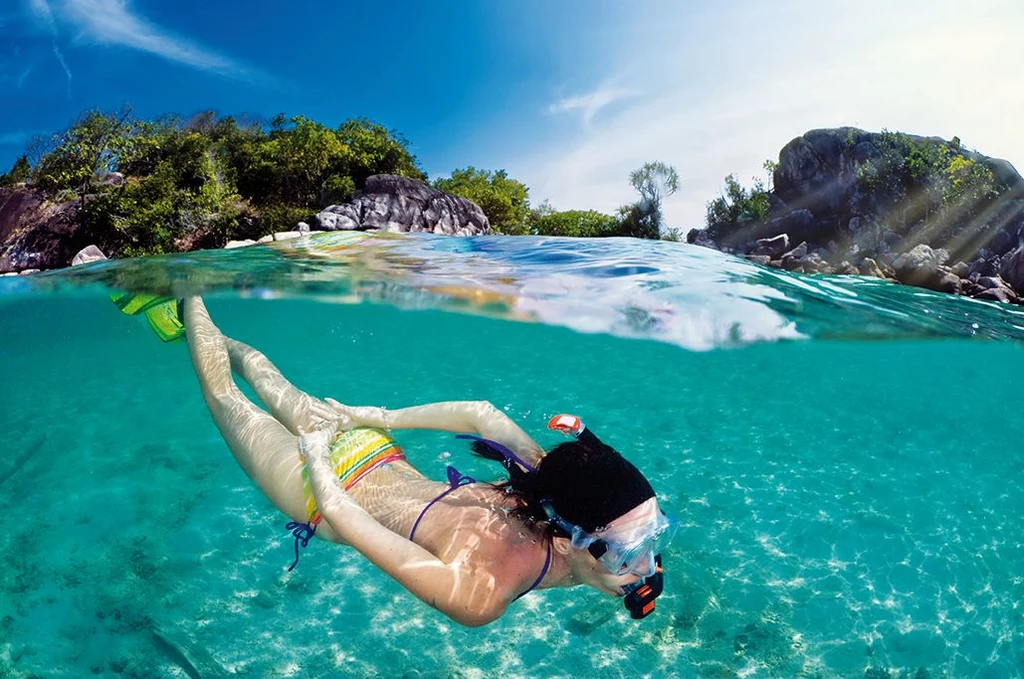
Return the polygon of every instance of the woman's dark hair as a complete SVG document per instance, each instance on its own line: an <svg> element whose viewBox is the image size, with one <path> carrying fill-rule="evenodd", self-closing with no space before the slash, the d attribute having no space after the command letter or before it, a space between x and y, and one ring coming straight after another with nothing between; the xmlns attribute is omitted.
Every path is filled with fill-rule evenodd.
<svg viewBox="0 0 1024 679"><path fill-rule="evenodd" d="M559 444L543 457L533 472L525 469L483 440L473 441L472 448L476 455L502 463L510 475L509 481L497 485L518 498L520 504L512 513L529 523L542 522L548 519L543 503L549 503L559 516L589 532L596 531L655 495L650 484L637 468L611 447L603 443L586 429L578 440ZM556 526L549 524L548 532L554 535L565 535Z"/></svg>

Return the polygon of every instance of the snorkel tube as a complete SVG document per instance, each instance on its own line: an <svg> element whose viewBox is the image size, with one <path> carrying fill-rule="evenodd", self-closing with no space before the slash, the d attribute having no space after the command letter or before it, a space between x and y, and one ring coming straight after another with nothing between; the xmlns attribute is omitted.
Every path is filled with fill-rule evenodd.
<svg viewBox="0 0 1024 679"><path fill-rule="evenodd" d="M646 617L655 610L655 599L662 594L664 587L662 560L662 554L655 554L654 558L655 566L655 573L622 588L624 595L623 604L630 613L632 619L640 620ZM578 416L562 414L549 419L548 428L573 437L585 445L590 442L600 443L596 435L589 431Z"/></svg>

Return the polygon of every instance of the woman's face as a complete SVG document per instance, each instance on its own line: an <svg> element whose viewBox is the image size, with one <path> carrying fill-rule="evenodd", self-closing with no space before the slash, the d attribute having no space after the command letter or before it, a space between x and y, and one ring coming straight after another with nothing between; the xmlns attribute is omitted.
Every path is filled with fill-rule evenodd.
<svg viewBox="0 0 1024 679"><path fill-rule="evenodd" d="M633 583L651 574L650 566L653 562L653 554L649 555L650 561L643 559L637 569L644 572L629 571L620 575L612 574L586 549L577 549L570 547L568 539L563 539L565 544L565 554L570 570L577 581L614 596L623 596L622 588ZM620 544L632 544L644 538L660 514L656 499L651 498L614 520L604 529L593 535Z"/></svg>

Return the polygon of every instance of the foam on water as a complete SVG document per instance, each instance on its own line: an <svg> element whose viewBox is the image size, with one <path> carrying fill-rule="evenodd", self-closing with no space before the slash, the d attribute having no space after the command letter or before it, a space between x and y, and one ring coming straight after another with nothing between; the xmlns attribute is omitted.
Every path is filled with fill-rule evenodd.
<svg viewBox="0 0 1024 679"><path fill-rule="evenodd" d="M1016 310L851 277L798 277L678 244L548 239L335 238L265 248L96 265L83 270L0 282L0 430L6 433L0 464L0 559L0 675L245 676L796 676L1019 676L1024 670L1024 519L1020 510L1023 417L1017 404L1024 354L1014 339L1020 331ZM546 445L558 440L543 429L548 415L574 411L648 473L663 505L684 524L666 556L666 590L653 617L630 621L618 602L581 588L530 593L491 627L464 630L413 598L352 550L314 541L291 574L292 544L281 517L238 469L205 409L183 345L162 345L137 318L122 317L104 297L109 284L176 293L207 291L214 320L228 333L263 350L301 389L353 403L397 407L435 400L487 399L504 409ZM444 434L415 432L400 439L414 464L438 479L449 460L477 478L497 478L496 470Z"/></svg>

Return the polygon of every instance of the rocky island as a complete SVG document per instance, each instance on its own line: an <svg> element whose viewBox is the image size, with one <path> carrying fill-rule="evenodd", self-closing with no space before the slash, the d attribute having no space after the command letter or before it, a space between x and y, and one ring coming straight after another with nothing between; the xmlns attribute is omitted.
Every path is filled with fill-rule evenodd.
<svg viewBox="0 0 1024 679"><path fill-rule="evenodd" d="M1024 284L1024 181L1009 162L964 149L958 141L888 132L872 133L853 128L815 129L789 142L780 152L778 163L767 163L772 172L773 189L746 191L730 178L728 195L709 204L707 227L689 231L686 241L736 254L759 263L804 273L831 273L875 276L929 289L1006 302L1020 301Z"/></svg>

